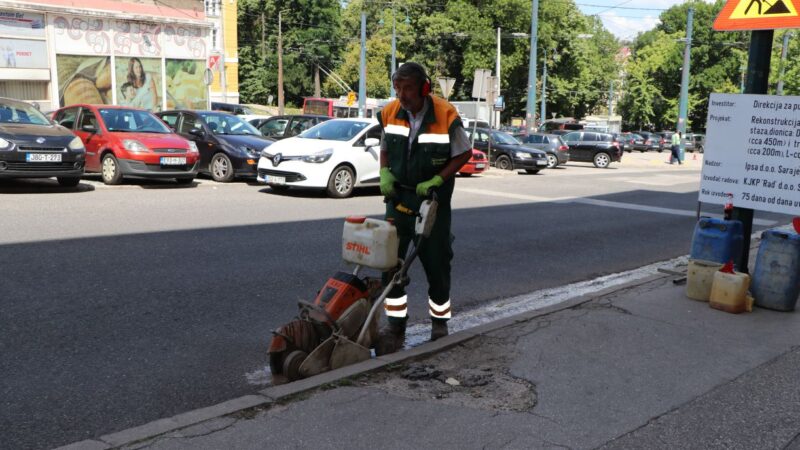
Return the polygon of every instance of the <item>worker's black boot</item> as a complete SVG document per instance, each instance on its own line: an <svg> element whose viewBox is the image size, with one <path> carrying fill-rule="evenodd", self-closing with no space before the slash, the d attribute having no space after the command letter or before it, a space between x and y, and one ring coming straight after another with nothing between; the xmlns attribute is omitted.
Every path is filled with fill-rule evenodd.
<svg viewBox="0 0 800 450"><path fill-rule="evenodd" d="M396 352L404 347L405 343L406 320L402 321L391 321L379 331L378 338L375 347L375 352L377 356Z"/></svg>
<svg viewBox="0 0 800 450"><path fill-rule="evenodd" d="M448 335L448 326L446 320L436 319L432 319L431 337L430 340L433 341Z"/></svg>

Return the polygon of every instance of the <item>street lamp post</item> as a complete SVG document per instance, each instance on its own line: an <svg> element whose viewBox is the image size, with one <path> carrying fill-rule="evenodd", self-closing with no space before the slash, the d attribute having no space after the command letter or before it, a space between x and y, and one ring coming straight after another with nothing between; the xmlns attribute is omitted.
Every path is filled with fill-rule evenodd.
<svg viewBox="0 0 800 450"><path fill-rule="evenodd" d="M358 100L358 105L359 117L362 118L366 117L366 13L362 11L361 16L361 40L360 63L359 95Z"/></svg>
<svg viewBox="0 0 800 450"><path fill-rule="evenodd" d="M530 44L529 65L528 92L526 110L526 128L528 133L534 132L535 126L536 89L536 80L537 76L536 71L537 43L538 19L538 0L532 0L531 27Z"/></svg>
<svg viewBox="0 0 800 450"><path fill-rule="evenodd" d="M793 33L790 31L783 34L783 42L779 67L779 78L776 90L776 95L783 95L785 61L787 56L789 40Z"/></svg>
<svg viewBox="0 0 800 450"><path fill-rule="evenodd" d="M396 27L395 4L391 2L392 8L392 26L391 49L391 64L390 77L394 72L397 68L396 55ZM393 84L390 78L390 98L394 98L396 95ZM406 25L410 24L410 19L408 14L408 10L406 10L406 17L404 22ZM384 25L384 19L379 19L379 25Z"/></svg>
<svg viewBox="0 0 800 450"><path fill-rule="evenodd" d="M679 108L679 115L677 129L683 138L685 136L688 117L688 91L690 60L690 55L692 39L693 13L693 8L688 8L686 39L684 51L684 58L682 72L682 77ZM682 160L684 153L684 139L680 139L680 148L678 157Z"/></svg>

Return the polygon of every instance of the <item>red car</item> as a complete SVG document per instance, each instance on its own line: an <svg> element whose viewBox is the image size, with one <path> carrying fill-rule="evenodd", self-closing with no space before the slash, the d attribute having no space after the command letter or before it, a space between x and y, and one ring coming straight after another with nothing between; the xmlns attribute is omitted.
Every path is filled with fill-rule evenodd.
<svg viewBox="0 0 800 450"><path fill-rule="evenodd" d="M481 173L486 170L488 163L485 153L479 150L472 148L472 155L468 162L464 164L461 168L458 173L464 176L470 176L473 174L477 174Z"/></svg>
<svg viewBox="0 0 800 450"><path fill-rule="evenodd" d="M190 184L198 173L199 152L196 145L171 131L167 125L150 112L121 106L76 104L58 110L53 113L53 121L69 129L82 140L86 149L86 161L85 172L100 172L104 183L110 185L119 184L124 177L161 178L174 178L179 184Z"/></svg>

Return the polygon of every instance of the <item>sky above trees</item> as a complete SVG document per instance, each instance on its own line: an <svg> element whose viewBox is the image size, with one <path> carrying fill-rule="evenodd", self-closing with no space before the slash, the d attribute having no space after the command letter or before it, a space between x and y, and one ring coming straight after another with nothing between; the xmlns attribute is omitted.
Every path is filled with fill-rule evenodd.
<svg viewBox="0 0 800 450"><path fill-rule="evenodd" d="M632 40L639 33L653 29L659 22L659 15L666 9L685 2L682 0L579 0L575 3L583 13L589 15L596 15L600 17L605 27L618 38L625 40Z"/></svg>

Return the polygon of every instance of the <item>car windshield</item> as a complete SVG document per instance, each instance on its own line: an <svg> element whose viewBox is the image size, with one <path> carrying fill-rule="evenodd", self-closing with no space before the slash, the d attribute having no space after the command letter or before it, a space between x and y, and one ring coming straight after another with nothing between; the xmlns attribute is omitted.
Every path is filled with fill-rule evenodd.
<svg viewBox="0 0 800 450"><path fill-rule="evenodd" d="M239 117L230 114L220 113L199 113L201 118L212 131L215 135L251 135L262 136L261 132L250 124Z"/></svg>
<svg viewBox="0 0 800 450"><path fill-rule="evenodd" d="M108 131L117 132L161 133L166 134L171 133L170 129L157 117L148 111L117 108L101 108L99 111L103 121Z"/></svg>
<svg viewBox="0 0 800 450"><path fill-rule="evenodd" d="M502 132L493 132L492 135L495 141L500 144L515 145L521 145L521 143L515 138L509 134Z"/></svg>
<svg viewBox="0 0 800 450"><path fill-rule="evenodd" d="M341 141L348 141L352 139L361 131L369 126L368 122L345 120L328 120L317 125L301 133L298 137L302 138Z"/></svg>
<svg viewBox="0 0 800 450"><path fill-rule="evenodd" d="M48 119L31 105L24 103L19 103L15 102L11 103L6 103L0 102L0 123L14 123L40 125L49 125L51 124Z"/></svg>

